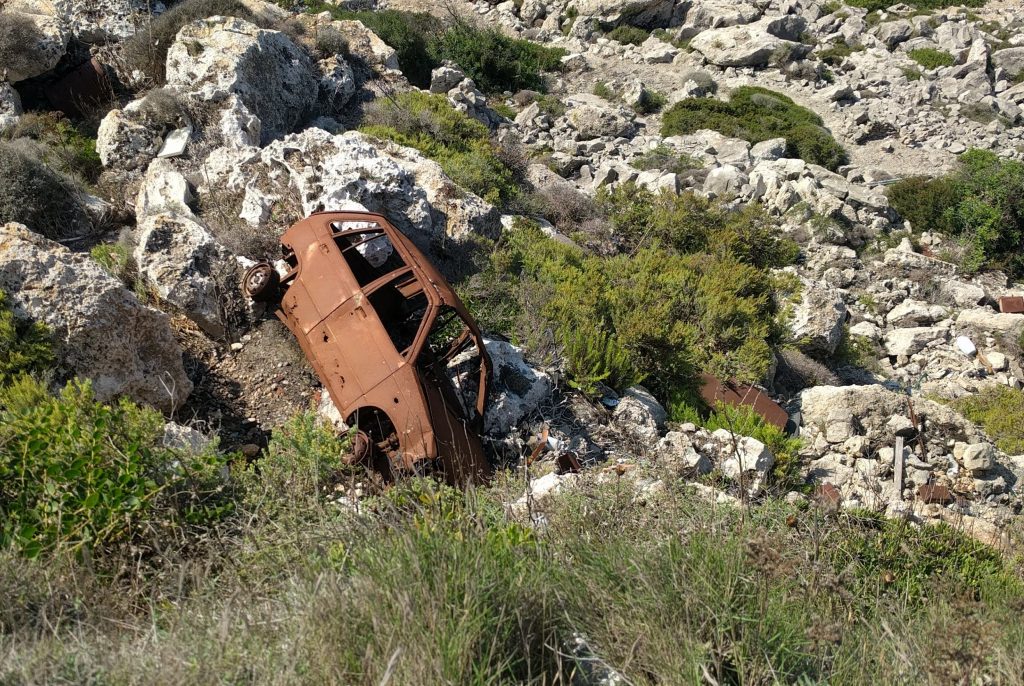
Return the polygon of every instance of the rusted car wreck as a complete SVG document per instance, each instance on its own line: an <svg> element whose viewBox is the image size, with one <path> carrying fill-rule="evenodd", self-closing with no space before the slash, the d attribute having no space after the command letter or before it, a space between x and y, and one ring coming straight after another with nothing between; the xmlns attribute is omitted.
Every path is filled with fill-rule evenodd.
<svg viewBox="0 0 1024 686"><path fill-rule="evenodd" d="M396 228L381 215L357 212L317 212L293 226L280 238L287 270L283 275L267 262L250 267L243 280L243 292L254 300L276 305L276 314L294 335L348 425L358 427L352 454L389 478L404 473L441 473L449 483L460 485L485 480L490 469L480 439L492 367L478 327L457 295L427 258Z"/></svg>

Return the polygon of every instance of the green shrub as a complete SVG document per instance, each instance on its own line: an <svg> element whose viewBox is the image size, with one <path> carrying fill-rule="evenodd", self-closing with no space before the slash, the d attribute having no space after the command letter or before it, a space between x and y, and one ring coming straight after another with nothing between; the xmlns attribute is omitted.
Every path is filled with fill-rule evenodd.
<svg viewBox="0 0 1024 686"><path fill-rule="evenodd" d="M626 25L621 25L606 34L606 37L622 44L636 45L640 45L646 41L651 34L649 31L637 27Z"/></svg>
<svg viewBox="0 0 1024 686"><path fill-rule="evenodd" d="M953 6L976 7L982 7L987 0L909 0L905 3L918 10L933 10L942 9ZM886 10L893 5L889 0L845 0L846 4L851 6L865 9L869 12L874 12Z"/></svg>
<svg viewBox="0 0 1024 686"><path fill-rule="evenodd" d="M662 136L689 134L701 129L712 129L727 136L739 138L755 143L772 138L783 137L787 138L787 154L834 170L847 161L846 152L822 125L822 120L811 111L796 104L788 97L763 88L743 86L733 91L728 102L704 98L687 98L676 104L665 113L662 128Z"/></svg>
<svg viewBox="0 0 1024 686"><path fill-rule="evenodd" d="M700 160L684 153L678 153L668 146L663 144L649 150L629 164L635 168L642 171L656 169L671 173L680 174L690 170L701 169L704 165Z"/></svg>
<svg viewBox="0 0 1024 686"><path fill-rule="evenodd" d="M367 114L364 125L360 130L369 135L390 140L415 148L438 162L454 182L495 204L504 205L517 198L521 191L515 172L501 157L499 149L490 141L487 127L454 109L443 95L431 95L417 91L397 95L392 99L378 100Z"/></svg>
<svg viewBox="0 0 1024 686"><path fill-rule="evenodd" d="M947 52L932 48L918 48L908 52L909 56L926 69L935 69L940 67L951 66L955 64L955 60L954 56Z"/></svg>
<svg viewBox="0 0 1024 686"><path fill-rule="evenodd" d="M610 101L613 101L617 99L615 95L605 82L596 82L592 91L594 95Z"/></svg>
<svg viewBox="0 0 1024 686"><path fill-rule="evenodd" d="M180 526L206 523L224 514L231 506L217 499L223 458L211 449L198 455L162 447L163 419L157 412L139 407L126 400L110 406L97 402L88 383L71 383L55 398L38 382L24 375L0 393L0 547L14 546L31 558L44 551L92 549L96 553L116 544L133 543L145 535L168 540Z"/></svg>
<svg viewBox="0 0 1024 686"><path fill-rule="evenodd" d="M409 81L420 88L429 87L432 70L446 61L455 62L486 94L526 89L545 91L543 72L561 70L561 57L568 53L563 49L546 47L526 40L511 38L492 28L480 28L462 19L453 18L446 23L428 14L390 10L376 11L348 11L322 0L306 0L304 5L309 13L328 11L336 19L361 21L397 52L400 68Z"/></svg>
<svg viewBox="0 0 1024 686"><path fill-rule="evenodd" d="M13 141L0 141L0 223L11 222L21 223L51 239L63 238L89 230L91 223L80 199L82 191L73 180L52 169L42 161L41 155L46 154L45 146L24 139Z"/></svg>
<svg viewBox="0 0 1024 686"><path fill-rule="evenodd" d="M441 59L431 45L444 28L442 21L429 14L392 10L368 11L356 11L346 10L333 3L318 0L305 3L309 13L330 12L334 19L358 21L362 23L396 51L400 70L413 85L422 88L429 87L432 70L441 65Z"/></svg>
<svg viewBox="0 0 1024 686"><path fill-rule="evenodd" d="M1001 386L985 388L978 394L963 397L953 403L954 407L968 419L977 424L995 441L1000 450L1011 455L1024 455L1024 424L1021 420L1024 416L1024 391Z"/></svg>
<svg viewBox="0 0 1024 686"><path fill-rule="evenodd" d="M568 53L562 48L549 48L526 40L507 37L496 28L480 29L464 21L458 20L438 37L434 50L439 59L456 62L484 93L508 91L514 92L524 89L545 91L546 87L542 72L557 71L561 69L561 58Z"/></svg>
<svg viewBox="0 0 1024 686"><path fill-rule="evenodd" d="M184 0L151 20L122 45L121 54L129 71L137 69L143 73L153 85L163 85L166 81L166 56L178 33L186 24L212 16L230 16L249 21L263 28L278 28L263 19L258 12L250 9L243 0Z"/></svg>
<svg viewBox="0 0 1024 686"><path fill-rule="evenodd" d="M658 112L662 109L667 102L666 96L659 92L645 89L641 94L639 102L634 105L633 109L639 114L643 115Z"/></svg>
<svg viewBox="0 0 1024 686"><path fill-rule="evenodd" d="M14 126L4 132L4 136L10 139L27 138L46 146L40 149L43 161L61 173L92 183L97 181L102 170L102 165L96 149L96 139L82 134L73 123L55 113L38 113L30 112L22 115Z"/></svg>
<svg viewBox="0 0 1024 686"><path fill-rule="evenodd" d="M348 436L338 436L334 431L320 423L315 413L307 412L295 416L274 432L266 452L237 475L248 509L270 514L294 507L300 503L309 503L330 494L335 486L354 474L355 470L343 463L342 458L349 451L350 441Z"/></svg>
<svg viewBox="0 0 1024 686"><path fill-rule="evenodd" d="M837 67L842 63L844 59L852 54L854 50L844 39L830 45L830 46L816 52L816 56L823 62L831 66Z"/></svg>
<svg viewBox="0 0 1024 686"><path fill-rule="evenodd" d="M798 252L798 246L790 240L779 236L778 223L767 215L760 205L748 204L738 211L728 209L722 205L693 194L654 193L647 189L624 183L611 192L603 191L598 196L599 204L611 220L615 233L624 250L631 251L644 244L660 243L682 253L710 253L730 257L761 268L784 266L793 262Z"/></svg>
<svg viewBox="0 0 1024 686"><path fill-rule="evenodd" d="M44 325L24 319L16 318L7 296L4 292L0 290L0 389L6 387L16 379L24 375L42 375L52 366L54 359L49 331Z"/></svg>
<svg viewBox="0 0 1024 686"><path fill-rule="evenodd" d="M771 359L772 312L770 279L758 268L743 263L727 253L683 255L654 242L629 253L603 258L549 239L536 227L520 226L506 233L502 244L492 253L490 267L471 285L468 300L486 329L498 324L537 355L554 352L545 346L561 348L577 385L589 389L597 380L625 385L646 379L656 394L665 398L677 387L690 385L696 368L748 380L761 379Z"/></svg>
<svg viewBox="0 0 1024 686"><path fill-rule="evenodd" d="M1024 241L1024 209L1018 200L1024 193L1024 163L1001 159L992 151L971 150L961 156L959 169L950 175L934 179L913 178L898 182L888 189L890 204L903 218L910 221L915 231L938 231L959 241L963 248L961 266L971 273L983 268L1003 269L1014 279L1024 275L1024 259L1020 247Z"/></svg>

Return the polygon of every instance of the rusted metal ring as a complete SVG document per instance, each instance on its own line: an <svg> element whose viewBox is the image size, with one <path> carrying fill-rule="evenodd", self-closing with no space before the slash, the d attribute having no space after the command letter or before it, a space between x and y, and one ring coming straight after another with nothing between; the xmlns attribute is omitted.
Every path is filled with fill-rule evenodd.
<svg viewBox="0 0 1024 686"><path fill-rule="evenodd" d="M250 267L243 276L242 289L247 297L258 302L269 302L275 298L280 282L280 276L270 263L263 262Z"/></svg>

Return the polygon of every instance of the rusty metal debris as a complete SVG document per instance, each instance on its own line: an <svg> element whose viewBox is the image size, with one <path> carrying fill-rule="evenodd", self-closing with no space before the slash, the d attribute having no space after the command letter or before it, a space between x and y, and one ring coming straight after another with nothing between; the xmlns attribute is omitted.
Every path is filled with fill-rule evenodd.
<svg viewBox="0 0 1024 686"><path fill-rule="evenodd" d="M69 116L85 116L92 108L101 103L108 102L112 99L112 88L104 67L96 58L92 58L47 87L43 93L53 109L62 111Z"/></svg>
<svg viewBox="0 0 1024 686"><path fill-rule="evenodd" d="M1009 313L1024 314L1024 296L1006 296L1000 298L999 301L1000 312L1005 313Z"/></svg>
<svg viewBox="0 0 1024 686"><path fill-rule="evenodd" d="M918 489L917 496L919 500L926 504L931 504L948 505L956 500L947 486L935 484L924 484Z"/></svg>
<svg viewBox="0 0 1024 686"><path fill-rule="evenodd" d="M299 221L280 238L287 270L282 276L266 262L250 268L243 278L243 292L253 300L277 304L276 314L292 332L348 425L359 427L352 455L391 478L399 474L440 472L448 482L458 485L482 481L490 474L480 438L492 367L478 326L446 280L420 251L382 215L358 212L323 212Z"/></svg>
<svg viewBox="0 0 1024 686"><path fill-rule="evenodd" d="M722 403L732 406L749 406L767 422L785 431L789 420L788 413L763 392L753 386L738 384L728 381L724 382L709 374L701 374L702 385L700 393L702 398L709 406L713 408Z"/></svg>

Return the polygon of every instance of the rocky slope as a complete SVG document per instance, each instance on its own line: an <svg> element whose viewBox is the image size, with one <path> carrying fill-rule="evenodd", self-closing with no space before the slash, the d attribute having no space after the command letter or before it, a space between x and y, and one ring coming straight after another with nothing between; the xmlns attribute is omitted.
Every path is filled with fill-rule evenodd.
<svg viewBox="0 0 1024 686"><path fill-rule="evenodd" d="M899 177L950 170L969 147L991 150L1008 159L1024 159L1024 10L1009 4L921 13L901 4L873 14L837 3L807 1L537 0L452 4L451 7L522 38L565 49L564 71L551 77L549 95L560 107L527 104L508 118L498 111L516 102L512 93L486 98L455 64L436 69L429 89L491 129L497 140L517 140L547 162L528 169L535 187L563 186L588 196L629 183L669 193L695 192L734 205L760 203L801 247L802 260L787 269L802 285L788 325L803 349L833 356L848 330L868 343L870 364L840 367L815 384L790 380L801 360L781 354L776 375L764 383L803 424L802 470L822 498L847 506L968 523L991 542L1020 511L1024 456L1004 455L985 432L942 403L998 385L1021 388L1024 315L998 313L996 301L1024 290L996 271L970 277L940 258L946 238L934 233L885 245L885 238L908 227L889 205L884 187ZM488 201L456 185L439 164L417 151L352 130L370 101L413 88L399 71L396 52L358 21L334 21L329 14L291 16L276 6L245 0L253 10L303 28L294 34L259 26L243 18L209 17L184 26L166 53L166 84L157 91L140 88L102 118L96 143L112 205L128 208L131 252L152 303L144 304L84 256L9 224L0 232L0 284L22 313L51 325L67 372L93 379L106 398L124 394L220 431L227 446L257 443L288 414L306 408L318 391L287 333L241 302L236 289L241 267L274 252L275 237L295 220L319 209L363 208L383 212L424 249L471 243L474 236L496 237L511 221ZM662 461L693 480L713 471L730 479L727 497L757 495L775 458L761 441L688 425L666 425L666 411L641 387L592 403L555 383L560 370L531 368L515 347L496 339L491 344L499 373L488 431L495 452L511 460L524 457L545 425L552 455L570 451L585 463ZM662 116L642 104L661 93L667 105L689 97L718 97L744 84L769 88L814 111L850 155L835 171L788 156L785 138L751 143L710 130L662 138ZM32 58L6 65L6 83L0 83L0 129L15 126L24 109L17 88L57 67L66 51L91 45L95 54L114 54L147 10L128 0L93 4L10 0L2 10L32 23L44 38L26 49ZM665 149L701 162L702 169L681 172L636 166L646 152ZM902 492L893 487L895 438L910 443ZM308 43L328 30L342 37L348 49L325 57ZM619 43L606 35L620 24L654 31L637 45ZM953 64L924 69L909 53L928 48L948 53ZM435 3L381 2L391 9L437 11ZM536 495L577 477L550 475L536 486ZM978 354L964 354L960 339L970 339ZM856 48L824 62L831 48ZM656 487L637 476L638 489Z"/></svg>

